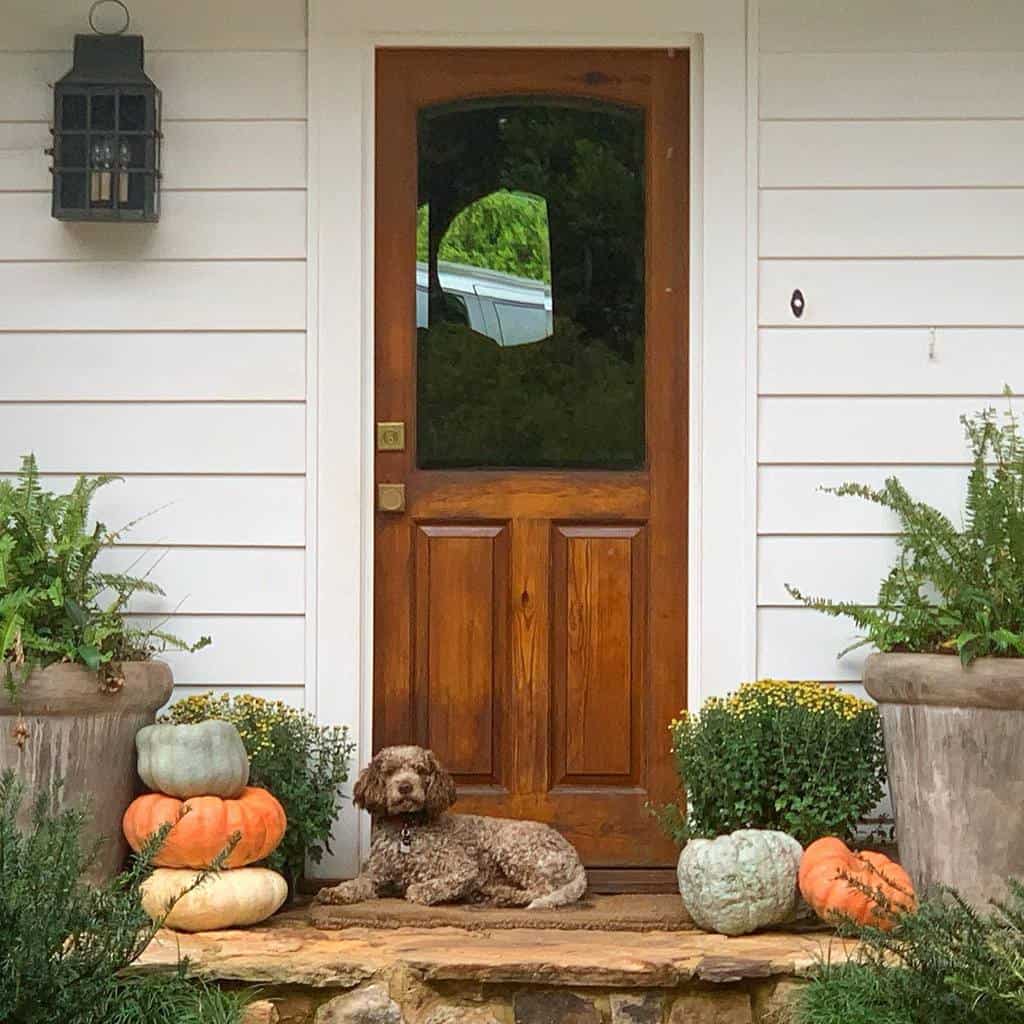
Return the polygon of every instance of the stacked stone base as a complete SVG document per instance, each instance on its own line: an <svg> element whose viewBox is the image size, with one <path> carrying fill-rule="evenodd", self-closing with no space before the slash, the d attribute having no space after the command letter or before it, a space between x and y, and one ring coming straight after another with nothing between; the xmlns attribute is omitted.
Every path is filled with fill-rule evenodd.
<svg viewBox="0 0 1024 1024"><path fill-rule="evenodd" d="M302 989L290 985L262 991L260 1001L252 1006L244 1024L787 1024L790 1018L789 1005L794 992L804 982L787 978L748 979L740 983L692 985L673 989L594 990L541 986L506 986L459 982L428 985L407 972L387 979L375 980L347 991Z"/></svg>

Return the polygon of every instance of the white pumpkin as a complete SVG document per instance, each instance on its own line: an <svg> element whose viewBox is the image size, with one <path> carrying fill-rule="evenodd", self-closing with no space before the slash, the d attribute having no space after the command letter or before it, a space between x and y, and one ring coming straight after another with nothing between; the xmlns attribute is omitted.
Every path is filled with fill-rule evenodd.
<svg viewBox="0 0 1024 1024"><path fill-rule="evenodd" d="M700 928L728 935L739 935L792 920L796 914L798 896L797 875L803 850L799 842L787 834L777 831L746 829L712 839L691 839L680 855L677 871L680 891L686 911Z"/></svg>
<svg viewBox="0 0 1024 1024"><path fill-rule="evenodd" d="M220 930L256 924L268 918L279 909L287 897L287 883L280 874L265 868L245 867L211 874L194 889L179 899L166 919L165 926L174 930L190 932ZM155 920L165 913L168 903L187 889L201 872L190 869L157 868L141 886L142 904L147 914Z"/></svg>
<svg viewBox="0 0 1024 1024"><path fill-rule="evenodd" d="M165 724L144 726L136 735L139 775L150 790L181 799L199 796L216 796L228 799L238 797L249 781L249 763L245 748L237 729L233 724L222 720L210 720L199 723L178 725Z"/></svg>

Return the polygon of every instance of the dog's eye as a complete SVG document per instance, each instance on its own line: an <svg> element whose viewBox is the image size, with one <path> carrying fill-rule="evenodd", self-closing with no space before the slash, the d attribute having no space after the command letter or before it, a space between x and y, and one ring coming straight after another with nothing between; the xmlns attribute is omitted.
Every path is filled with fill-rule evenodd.
<svg viewBox="0 0 1024 1024"><path fill-rule="evenodd" d="M429 775L429 770L427 766L421 764L416 766L416 771L419 775L424 776Z"/></svg>

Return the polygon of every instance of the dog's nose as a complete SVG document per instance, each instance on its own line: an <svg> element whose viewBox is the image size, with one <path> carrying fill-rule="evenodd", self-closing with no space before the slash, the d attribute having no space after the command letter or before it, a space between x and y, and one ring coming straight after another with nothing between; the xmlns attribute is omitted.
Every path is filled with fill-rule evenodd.
<svg viewBox="0 0 1024 1024"><path fill-rule="evenodd" d="M401 782L398 787L399 794L403 796L407 796L411 794L413 790L412 784L408 782Z"/></svg>

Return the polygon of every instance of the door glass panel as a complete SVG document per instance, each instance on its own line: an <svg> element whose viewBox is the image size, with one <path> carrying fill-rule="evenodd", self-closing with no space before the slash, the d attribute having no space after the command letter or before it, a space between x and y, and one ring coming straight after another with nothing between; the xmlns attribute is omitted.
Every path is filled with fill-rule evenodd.
<svg viewBox="0 0 1024 1024"><path fill-rule="evenodd" d="M418 118L418 199L416 248L417 404L417 461L421 468L494 467L637 468L644 464L645 150L643 111L611 104L517 97L428 108Z"/></svg>

